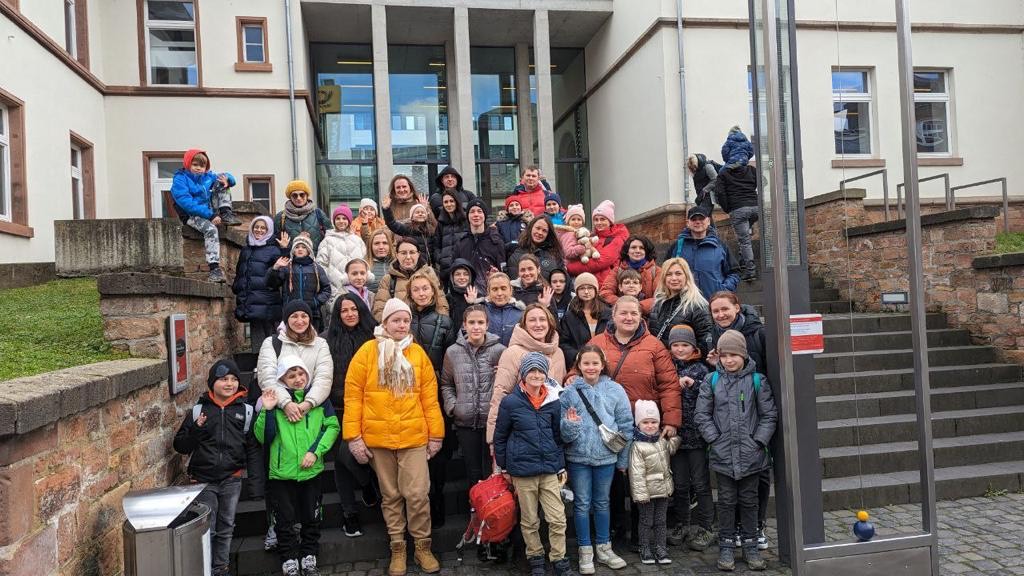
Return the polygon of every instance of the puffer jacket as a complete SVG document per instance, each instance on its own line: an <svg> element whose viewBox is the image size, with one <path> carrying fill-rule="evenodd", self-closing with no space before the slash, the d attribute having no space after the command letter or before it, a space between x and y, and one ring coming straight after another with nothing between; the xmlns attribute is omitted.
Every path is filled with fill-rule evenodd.
<svg viewBox="0 0 1024 576"><path fill-rule="evenodd" d="M306 232L313 244L313 252L317 252L326 232L332 228L329 217L320 208L315 208L300 221L290 220L283 209L274 216L275 241L281 237L281 231L287 232L291 242L302 232Z"/></svg>
<svg viewBox="0 0 1024 576"><path fill-rule="evenodd" d="M493 388L494 375L501 355L506 349L493 334L487 333L483 345L476 349L468 343L464 334L460 331L456 343L446 350L441 375L441 388L444 412L453 419L456 426L475 429L483 429L486 424Z"/></svg>
<svg viewBox="0 0 1024 576"><path fill-rule="evenodd" d="M694 385L682 390L683 420L683 425L678 432L682 449L705 449L706 445L695 422L695 415L697 400L699 396L701 384L708 372L707 366L699 360L684 362L677 359L673 359L679 378L688 377L694 379Z"/></svg>
<svg viewBox="0 0 1024 576"><path fill-rule="evenodd" d="M559 330L560 346L563 352L566 366L573 366L580 348L592 339L589 326L585 318L575 313L569 308L559 322ZM598 319L594 336L605 331L607 324L611 318L611 311L607 307Z"/></svg>
<svg viewBox="0 0 1024 576"><path fill-rule="evenodd" d="M241 250L237 265L235 278L232 284L232 290L236 296L235 319L242 322L265 320L275 321L280 320L282 311L281 291L268 286L269 274L278 258L286 254L272 241L262 246L247 246Z"/></svg>
<svg viewBox="0 0 1024 576"><path fill-rule="evenodd" d="M524 184L520 182L513 190L510 196L516 199L525 211L529 211L538 215L544 213L546 201L545 200L548 190L542 182L538 183L537 187L531 190L527 190Z"/></svg>
<svg viewBox="0 0 1024 576"><path fill-rule="evenodd" d="M289 265L276 270L272 268L268 271L267 284L269 288L280 290L282 304L295 300L302 300L311 307L313 323L318 324L321 320L321 307L329 301L332 291L330 282L325 270L308 257L293 258Z"/></svg>
<svg viewBox="0 0 1024 576"><path fill-rule="evenodd" d="M504 243L507 252L510 253L517 247L520 236L533 218L533 213L529 211L525 210L518 215L511 215L505 209L498 212L495 226Z"/></svg>
<svg viewBox="0 0 1024 576"><path fill-rule="evenodd" d="M413 273L407 273L401 270L396 259L389 267L388 271L380 280L377 291L374 297L372 312L374 319L380 322L385 304L392 297L408 302L411 300L408 291L409 279ZM424 263L421 256L420 269L426 267L425 272L430 278L435 287L435 294L440 283L435 271ZM443 314L448 315L448 302L442 298L437 303L437 312Z"/></svg>
<svg viewBox="0 0 1024 576"><path fill-rule="evenodd" d="M513 251L509 257L506 269L510 278L514 279L518 277L518 270L519 262L523 256L529 253L537 257L540 262L540 271L541 275L545 280L549 280L552 272L556 270L565 270L565 263L556 253L552 247L540 247L530 250L523 246L517 246Z"/></svg>
<svg viewBox="0 0 1024 576"><path fill-rule="evenodd" d="M499 405L502 401L517 385L519 378L519 368L523 358L530 352L539 352L547 358L549 365L548 376L559 384L565 380L566 368L563 355L559 346L559 338L557 332L553 335L551 342L538 342L521 327L516 325L507 349L502 354L499 361L488 415L487 436L488 443L492 443Z"/></svg>
<svg viewBox="0 0 1024 576"><path fill-rule="evenodd" d="M217 483L247 468L248 462L260 462L260 448L251 432L245 432L245 401L247 393L246 388L239 388L238 392L224 403L218 403L209 392L200 396L197 403L201 406L201 413L207 416L203 426L197 426L193 418L193 412L188 410L173 440L173 447L176 452L189 455L188 475L193 479L200 482ZM253 466L251 471L259 467Z"/></svg>
<svg viewBox="0 0 1024 576"><path fill-rule="evenodd" d="M605 355L609 371L614 371L624 353L626 357L614 379L623 387L632 405L639 399L655 401L658 405L663 424L679 428L682 423L681 397L679 391L678 378L670 355L662 343L647 331L646 325L642 322L638 329L626 344L620 344L614 335L615 331L614 323L609 321L604 332L595 336L590 342L601 348Z"/></svg>
<svg viewBox="0 0 1024 576"><path fill-rule="evenodd" d="M330 282L332 294L331 302L343 293L348 280L345 268L349 261L356 258L365 259L367 250L364 242L360 236L353 233L328 230L316 254L316 261L326 272Z"/></svg>
<svg viewBox="0 0 1024 576"><path fill-rule="evenodd" d="M755 393L753 377L755 366L753 362L748 361L744 367L735 373L728 372L720 365L717 371L718 379L713 391L711 385L714 373L708 374L701 386L696 408L695 420L703 438L709 445L709 466L711 470L724 474L736 480L758 473L771 465L771 459L767 448L776 429L778 415L771 388L766 378L762 377L759 390Z"/></svg>
<svg viewBox="0 0 1024 576"><path fill-rule="evenodd" d="M486 282L492 268L501 271L504 265L507 257L504 244L497 230L490 226L486 226L483 232L476 234L471 231L466 234L456 243L454 255L456 259L464 259L471 264L475 273L475 279L476 285L481 294L485 294L487 289Z"/></svg>
<svg viewBox="0 0 1024 576"><path fill-rule="evenodd" d="M197 175L192 173L187 167L177 169L172 180L171 193L175 206L180 218L184 221L190 216L197 216L211 221L215 215L215 210L211 205L212 194L211 189L217 183L218 173L210 171ZM236 182L233 176L228 173L222 173L227 179L229 188L234 186Z"/></svg>
<svg viewBox="0 0 1024 576"><path fill-rule="evenodd" d="M539 280L533 284L528 286L523 286L522 279L516 278L510 282L512 289L513 298L527 306L537 302L543 293L544 285Z"/></svg>
<svg viewBox="0 0 1024 576"><path fill-rule="evenodd" d="M618 470L626 470L629 462L630 448L629 442L618 454L613 452L604 444L598 427L602 423L628 438L632 438L633 418L628 398L621 386L603 374L595 385L589 384L579 376L560 393L561 412L562 416L560 428L567 461L590 466L603 466L615 463ZM595 422L580 397L584 394L602 422ZM568 408L574 408L580 418L580 422L572 422L565 417Z"/></svg>
<svg viewBox="0 0 1024 576"><path fill-rule="evenodd" d="M253 431L256 438L263 444L269 447L267 464L269 469L268 478L272 480L284 480L303 481L315 479L325 470L324 457L338 438L340 427L336 414L331 403L327 402L310 410L300 422L290 423L283 410L261 410L256 419ZM308 451L314 453L317 458L312 467L304 468L300 465ZM304 397L304 390L289 391L293 401L302 403Z"/></svg>
<svg viewBox="0 0 1024 576"><path fill-rule="evenodd" d="M661 269L654 260L648 260L638 271L641 278L641 307L648 310L653 306L655 290L657 289L657 282ZM630 263L620 260L601 284L599 294L602 300L612 307L618 299L618 283L616 278L618 271L630 268Z"/></svg>
<svg viewBox="0 0 1024 576"><path fill-rule="evenodd" d="M343 440L348 441L361 437L368 447L395 450L425 446L429 439L442 439L445 434L445 424L438 401L438 387L434 371L426 352L414 341L404 351L404 355L413 367L416 383L408 393L398 396L379 384L378 344L375 339L364 344L353 357L345 381L345 398L342 431Z"/></svg>
<svg viewBox="0 0 1024 576"><path fill-rule="evenodd" d="M660 339L666 348L670 347L668 340L672 327L681 324L689 325L694 331L698 345L702 354L706 356L711 347L712 339L712 328L713 324L708 306L689 306L679 311L680 297L676 296L667 299L657 298L649 316L649 326L651 333Z"/></svg>
<svg viewBox="0 0 1024 576"><path fill-rule="evenodd" d="M724 169L715 182L715 197L726 214L740 207L759 206L757 188L757 170L752 166L747 165Z"/></svg>
<svg viewBox="0 0 1024 576"><path fill-rule="evenodd" d="M564 469L565 462L560 431L561 414L558 389L549 381L546 396L539 410L535 408L520 385L516 385L512 391L501 400L493 435L494 453L498 467L514 477L528 477L555 474Z"/></svg>
<svg viewBox="0 0 1024 576"><path fill-rule="evenodd" d="M580 257L585 253L586 247L579 243L576 237L576 230L567 225L556 225L555 228L557 237L562 248L562 254L567 264L571 260L578 261ZM570 276L573 276L570 272Z"/></svg>
<svg viewBox="0 0 1024 576"><path fill-rule="evenodd" d="M746 165L755 153L751 142L738 126L734 126L730 130L724 143L721 149L721 153L723 160L726 164L741 164Z"/></svg>
<svg viewBox="0 0 1024 576"><path fill-rule="evenodd" d="M690 267L696 283L705 299L710 299L715 292L724 290L735 291L739 283L738 265L734 257L727 247L718 237L713 229L709 229L704 239L691 238L689 229L684 229L678 236L676 242L669 248L666 258L683 257Z"/></svg>
<svg viewBox="0 0 1024 576"><path fill-rule="evenodd" d="M435 371L435 375L440 373L443 363L445 352L455 341L458 332L454 327L451 319L447 315L438 313L435 305L431 304L422 309L418 309L415 305L411 306L412 310L412 319L410 329L415 341L425 350Z"/></svg>
<svg viewBox="0 0 1024 576"><path fill-rule="evenodd" d="M334 371L333 359L326 340L318 336L309 344L294 342L285 334L275 336L281 341L281 356L295 355L299 357L310 371L310 388L304 397L316 406L323 404L330 396ZM257 362L257 378L263 391L269 388L275 390L279 407L285 407L291 400L291 395L287 388L277 380L278 356L274 349L273 342L274 337L268 337L262 342Z"/></svg>
<svg viewBox="0 0 1024 576"><path fill-rule="evenodd" d="M673 479L670 461L671 457L678 449L680 442L678 437L668 439L657 436L648 436L635 429L629 461L629 475L632 500L637 503L646 503L653 499L670 497L674 491Z"/></svg>
<svg viewBox="0 0 1024 576"><path fill-rule="evenodd" d="M601 257L596 259L591 259L585 264L578 259L566 260L569 273L575 277L584 272L589 272L595 276L600 286L608 275L612 273L617 262L623 246L630 234L627 227L623 224L613 224L606 230L594 233L599 239L595 246Z"/></svg>
<svg viewBox="0 0 1024 576"><path fill-rule="evenodd" d="M442 212L438 218L438 225L432 240L434 254L436 259L440 277L447 278L455 259L455 246L469 232L469 225L464 215L459 219L455 219L442 209Z"/></svg>
<svg viewBox="0 0 1024 576"><path fill-rule="evenodd" d="M740 311L731 326L727 328L722 328L716 324L712 324L712 347L717 347L718 338L728 329L736 330L743 334L746 342L748 357L755 362L756 370L763 374L767 373L765 334L763 323L754 307L742 303Z"/></svg>
<svg viewBox="0 0 1024 576"><path fill-rule="evenodd" d="M370 271L373 276L368 276L367 289L376 294L380 284L380 282L387 273L391 265L391 261L372 259L370 266Z"/></svg>
<svg viewBox="0 0 1024 576"><path fill-rule="evenodd" d="M502 345L508 346L511 340L514 329L518 325L526 306L513 298L509 303L503 306L498 306L486 301L483 303L487 310L488 318L488 332L497 336Z"/></svg>

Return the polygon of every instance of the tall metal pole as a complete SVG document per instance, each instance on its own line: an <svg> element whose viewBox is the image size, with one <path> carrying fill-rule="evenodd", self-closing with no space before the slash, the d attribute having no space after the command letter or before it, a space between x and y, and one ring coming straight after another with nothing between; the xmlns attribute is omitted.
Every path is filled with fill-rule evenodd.
<svg viewBox="0 0 1024 576"><path fill-rule="evenodd" d="M688 133L686 103L685 68L684 59L683 24L683 0L677 0L677 11L676 18L678 53L678 61L680 96L681 130L682 144L683 173L684 193L684 204L689 205L689 184L690 180L688 166Z"/></svg>
<svg viewBox="0 0 1024 576"><path fill-rule="evenodd" d="M896 0L896 20L901 113L904 180L906 188L906 219L908 274L914 372L920 464L920 479L923 531L930 536L931 574L940 574L935 520L936 508L934 485L934 462L932 442L929 367L926 319L924 300L921 217L916 142L916 117L914 103L913 67L909 0Z"/></svg>
<svg viewBox="0 0 1024 576"><path fill-rule="evenodd" d="M298 148L297 125L295 101L294 59L293 52L292 11L290 0L284 0L286 24L288 81L290 121L291 129L292 175L292 179L299 179L298 162Z"/></svg>

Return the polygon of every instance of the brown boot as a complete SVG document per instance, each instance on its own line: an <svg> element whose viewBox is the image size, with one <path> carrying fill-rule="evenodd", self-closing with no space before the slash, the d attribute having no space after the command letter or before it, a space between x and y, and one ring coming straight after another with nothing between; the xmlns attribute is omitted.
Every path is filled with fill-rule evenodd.
<svg viewBox="0 0 1024 576"><path fill-rule="evenodd" d="M429 574L440 572L440 565L438 561L431 551L431 538L423 538L415 541L415 561L422 571Z"/></svg>
<svg viewBox="0 0 1024 576"><path fill-rule="evenodd" d="M402 540L393 540L390 542L391 554L391 558L388 572L389 576L405 576L407 571L407 549L406 542L403 538Z"/></svg>

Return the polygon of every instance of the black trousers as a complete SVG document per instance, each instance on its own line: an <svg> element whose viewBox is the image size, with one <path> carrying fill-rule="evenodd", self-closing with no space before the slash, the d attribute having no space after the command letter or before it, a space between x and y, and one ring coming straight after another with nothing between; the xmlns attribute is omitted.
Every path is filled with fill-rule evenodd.
<svg viewBox="0 0 1024 576"><path fill-rule="evenodd" d="M685 528L692 523L696 524L707 530L711 530L714 512L708 465L707 453L705 449L683 449L678 451L671 457L671 466L673 475L674 491L673 495L676 521ZM696 496L698 505L691 515L689 497L691 490Z"/></svg>
<svg viewBox="0 0 1024 576"><path fill-rule="evenodd" d="M282 562L292 559L300 559L309 555L316 556L319 550L320 526L323 517L321 483L319 476L306 481L268 480L268 495L272 503L278 541L278 551ZM297 539L292 527L297 523L301 523L301 528Z"/></svg>
<svg viewBox="0 0 1024 576"><path fill-rule="evenodd" d="M628 475L616 471L613 477L610 495L611 528L616 533L615 537L620 538L625 534L626 522L626 500L630 495ZM638 542L639 509L634 503L631 507L628 520L630 529L630 542L634 544Z"/></svg>
<svg viewBox="0 0 1024 576"><path fill-rule="evenodd" d="M457 441L447 418L445 416L445 434L441 448L437 454L427 462L430 482L430 492L431 518L433 526L440 526L444 524L445 510L444 489L447 478L447 466L457 445Z"/></svg>
<svg viewBox="0 0 1024 576"><path fill-rule="evenodd" d="M727 475L720 473L716 473L718 490L718 514L720 519L734 518L738 513L740 518L741 536L744 542L756 539L757 533L758 509L758 494L759 474L753 474L737 480ZM729 523L720 521L720 533L719 537L720 545L734 546L735 526Z"/></svg>
<svg viewBox="0 0 1024 576"><path fill-rule="evenodd" d="M456 427L457 444L461 447L466 466L468 485L471 487L480 480L490 476L492 469L489 447L486 441L486 429L480 429Z"/></svg>
<svg viewBox="0 0 1024 576"><path fill-rule="evenodd" d="M764 526L766 522L772 481L772 471L769 467L758 474L758 521L759 527ZM738 510L734 522L739 528L741 520Z"/></svg>

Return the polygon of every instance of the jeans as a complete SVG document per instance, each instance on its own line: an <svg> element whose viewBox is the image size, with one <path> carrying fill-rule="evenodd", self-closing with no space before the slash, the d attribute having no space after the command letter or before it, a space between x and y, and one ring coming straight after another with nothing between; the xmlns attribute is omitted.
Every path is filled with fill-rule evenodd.
<svg viewBox="0 0 1024 576"><path fill-rule="evenodd" d="M676 521L684 527L691 525L691 513L689 503L689 495L691 488L697 499L698 506L693 512L693 522L706 530L711 530L713 517L713 503L709 480L707 454L704 449L685 449L677 451L671 458L674 486L674 502Z"/></svg>
<svg viewBox="0 0 1024 576"><path fill-rule="evenodd" d="M641 548L666 548L668 498L657 498L637 504L639 511L639 544Z"/></svg>
<svg viewBox="0 0 1024 576"><path fill-rule="evenodd" d="M754 266L754 257L751 240L752 226L759 218L760 211L758 206L748 206L735 209L729 213L730 219L737 236L741 265L746 269L752 269Z"/></svg>
<svg viewBox="0 0 1024 576"><path fill-rule="evenodd" d="M268 480L268 495L273 504L275 524L277 529L279 555L282 562L292 559L300 559L310 555L317 556L319 551L320 527L322 520L322 492L319 476L305 481L283 480ZM295 532L291 529L297 523L302 524L297 540Z"/></svg>
<svg viewBox="0 0 1024 576"><path fill-rule="evenodd" d="M592 466L569 462L567 467L571 487L575 495L574 502L574 523L579 546L592 546L589 514L593 510L596 536L595 540L598 545L610 542L610 494L612 479L615 474L615 464L600 466Z"/></svg>
<svg viewBox="0 0 1024 576"><path fill-rule="evenodd" d="M335 482L339 498L339 503L342 513L346 516L357 513L354 489L358 486L362 490L372 490L371 481L371 476L372 471L368 465L359 464L352 455L348 447L348 442L338 441L334 469Z"/></svg>
<svg viewBox="0 0 1024 576"><path fill-rule="evenodd" d="M491 475L492 468L489 447L486 441L486 428L479 429L458 427L456 433L458 444L461 447L467 471L468 485L471 487L479 481Z"/></svg>
<svg viewBox="0 0 1024 576"><path fill-rule="evenodd" d="M734 546L735 526L730 522L721 520L735 517L738 508L741 521L741 537L744 542L756 539L757 535L758 507L758 487L760 474L752 474L737 480L725 474L717 473L718 497L719 537L720 545Z"/></svg>
<svg viewBox="0 0 1024 576"><path fill-rule="evenodd" d="M235 525L235 514L241 491L241 478L232 476L217 483L208 483L196 499L210 508L210 529L211 537L212 569L214 574L226 573L229 567L229 555L232 537Z"/></svg>

